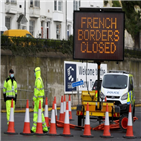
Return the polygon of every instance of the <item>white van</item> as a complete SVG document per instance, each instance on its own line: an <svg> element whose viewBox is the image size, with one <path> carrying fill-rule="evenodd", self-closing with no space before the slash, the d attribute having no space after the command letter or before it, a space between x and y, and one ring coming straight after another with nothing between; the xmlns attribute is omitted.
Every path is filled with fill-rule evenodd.
<svg viewBox="0 0 141 141"><path fill-rule="evenodd" d="M101 86L100 98L105 99L105 95L107 99L107 102L114 102L115 104L116 105L120 107L120 115L124 115L123 114L127 116L128 114L129 104L127 104L128 92L132 95L130 95L131 101L130 101L131 103L133 116L135 116L135 98L133 90L133 75L132 75L125 71L112 71L114 70L110 71L103 76L103 78Z"/></svg>

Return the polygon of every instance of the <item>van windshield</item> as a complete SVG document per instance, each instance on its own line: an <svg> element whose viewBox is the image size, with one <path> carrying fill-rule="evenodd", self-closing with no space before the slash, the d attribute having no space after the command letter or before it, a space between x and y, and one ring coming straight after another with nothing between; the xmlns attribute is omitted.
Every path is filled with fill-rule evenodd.
<svg viewBox="0 0 141 141"><path fill-rule="evenodd" d="M105 75L103 79L103 81L102 85L104 88L115 89L123 89L127 87L127 76L123 75Z"/></svg>
<svg viewBox="0 0 141 141"><path fill-rule="evenodd" d="M26 34L26 37L33 38L30 34Z"/></svg>

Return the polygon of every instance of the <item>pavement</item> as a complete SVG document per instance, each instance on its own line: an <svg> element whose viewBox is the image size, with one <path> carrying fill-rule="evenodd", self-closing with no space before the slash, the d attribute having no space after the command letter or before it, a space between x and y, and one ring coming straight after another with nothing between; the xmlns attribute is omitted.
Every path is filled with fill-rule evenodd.
<svg viewBox="0 0 141 141"><path fill-rule="evenodd" d="M92 129L91 134L95 137L93 138L83 138L79 136L82 135L84 130L76 129L70 129L71 133L74 136L72 137L53 136L46 136L48 135L43 136L39 136L35 135L31 136L26 136L20 135L21 132L23 131L25 114L25 113L20 112L22 113L15 113L14 116L15 131L18 133L17 135L8 135L3 133L7 131L6 117L6 113L1 113L1 140L4 141L40 141L47 141L45 140L54 141L66 141L64 140L71 141L85 141L87 140L92 141L96 140L94 141L125 141L129 140L122 137L127 133L122 132L120 129L112 130L110 130L111 134L114 138L102 138L99 136L103 134L103 131L100 131L102 130L94 131ZM133 141L141 141L141 107L136 107L136 113L135 113L138 120L135 121L133 125L133 130L134 136L138 137L135 139L129 139ZM77 121L76 110L72 110L72 116L74 120L69 123L73 124L77 125ZM98 121L97 121L93 119L89 121L91 122L90 123L91 127L95 127L99 125ZM32 127L33 123L33 112L30 112L30 128ZM58 128L57 126L57 134L62 134L63 132L63 128ZM51 116L51 111L49 111L49 119ZM59 120L59 116L60 110L58 110L58 118Z"/></svg>

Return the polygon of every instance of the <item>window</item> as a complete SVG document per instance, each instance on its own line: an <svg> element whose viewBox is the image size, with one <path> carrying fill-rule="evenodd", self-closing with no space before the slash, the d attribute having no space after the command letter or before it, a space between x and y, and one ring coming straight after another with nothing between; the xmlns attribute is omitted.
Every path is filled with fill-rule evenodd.
<svg viewBox="0 0 141 141"><path fill-rule="evenodd" d="M54 0L54 10L57 10L57 2L58 1Z"/></svg>
<svg viewBox="0 0 141 141"><path fill-rule="evenodd" d="M61 33L61 24L59 23L57 24L56 25L56 39L60 39Z"/></svg>
<svg viewBox="0 0 141 141"><path fill-rule="evenodd" d="M32 35L34 35L34 31L35 21L34 20L30 20L29 30Z"/></svg>
<svg viewBox="0 0 141 141"><path fill-rule="evenodd" d="M40 0L35 0L35 6L39 8L40 8Z"/></svg>
<svg viewBox="0 0 141 141"><path fill-rule="evenodd" d="M58 11L62 11L62 1L58 1Z"/></svg>
<svg viewBox="0 0 141 141"><path fill-rule="evenodd" d="M9 30L10 28L10 17L6 17L5 21L7 29Z"/></svg>
<svg viewBox="0 0 141 141"><path fill-rule="evenodd" d="M46 26L47 28L47 33L46 36L47 34L46 38L49 39L49 23L48 21Z"/></svg>
<svg viewBox="0 0 141 141"><path fill-rule="evenodd" d="M70 32L70 25L67 25L67 37L69 40Z"/></svg>
<svg viewBox="0 0 141 141"><path fill-rule="evenodd" d="M33 7L33 0L30 0L30 7Z"/></svg>
<svg viewBox="0 0 141 141"><path fill-rule="evenodd" d="M77 0L73 0L73 10L79 10L80 4L80 0L79 1Z"/></svg>
<svg viewBox="0 0 141 141"><path fill-rule="evenodd" d="M62 11L62 7L63 3L62 5L62 0L54 0L54 11L58 11L56 10L61 11Z"/></svg>
<svg viewBox="0 0 141 141"><path fill-rule="evenodd" d="M17 3L17 0L6 0L6 2L10 2L14 4Z"/></svg>
<svg viewBox="0 0 141 141"><path fill-rule="evenodd" d="M33 0L35 1L31 0L30 1L30 7L34 7L33 6L40 8L40 0Z"/></svg>

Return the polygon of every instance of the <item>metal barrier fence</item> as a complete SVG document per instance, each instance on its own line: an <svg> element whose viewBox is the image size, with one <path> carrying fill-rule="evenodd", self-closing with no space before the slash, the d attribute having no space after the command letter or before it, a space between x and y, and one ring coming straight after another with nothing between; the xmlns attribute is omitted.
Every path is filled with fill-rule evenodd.
<svg viewBox="0 0 141 141"><path fill-rule="evenodd" d="M17 104L18 102L18 108L23 109L21 108L25 108L26 107L22 105L26 105L26 101L28 98L30 105L29 106L33 108L32 104L30 103L32 103L32 99L34 94L34 91L32 90L22 89L18 89L17 103L16 101ZM0 88L1 90L1 99L0 100L4 100L3 96L3 92L2 91L3 87ZM47 94L48 90L45 90L45 94L44 98L48 96L48 92ZM23 95L24 94L26 95ZM2 104L2 101L1 102Z"/></svg>

